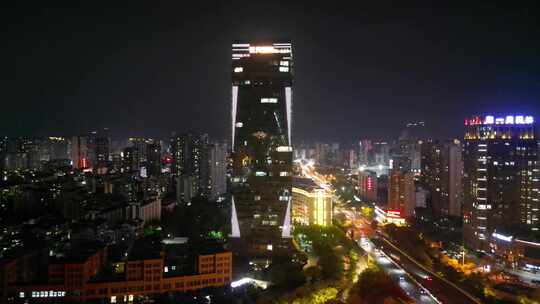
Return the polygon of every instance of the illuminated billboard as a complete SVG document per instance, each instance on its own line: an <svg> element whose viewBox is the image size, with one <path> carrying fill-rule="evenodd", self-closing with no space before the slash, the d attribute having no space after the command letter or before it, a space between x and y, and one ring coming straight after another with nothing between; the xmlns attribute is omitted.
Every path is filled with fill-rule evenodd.
<svg viewBox="0 0 540 304"><path fill-rule="evenodd" d="M482 117L480 116L475 116L469 119L465 119L465 125L503 125L501 124L508 125L529 125L534 123L534 117L529 115L509 115L499 116L495 117L494 115L486 115Z"/></svg>

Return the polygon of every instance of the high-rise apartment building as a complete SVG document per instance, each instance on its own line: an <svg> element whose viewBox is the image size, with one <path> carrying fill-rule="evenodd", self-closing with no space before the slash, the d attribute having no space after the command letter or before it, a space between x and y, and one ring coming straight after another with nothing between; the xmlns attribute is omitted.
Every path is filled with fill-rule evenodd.
<svg viewBox="0 0 540 304"><path fill-rule="evenodd" d="M147 158L146 165L147 175L150 176L159 176L161 173L161 146L158 142L153 144L148 144L147 147Z"/></svg>
<svg viewBox="0 0 540 304"><path fill-rule="evenodd" d="M175 178L184 180L180 185L184 185L187 179L193 185L189 187L191 192L191 197L196 196L209 196L210 192L209 167L208 148L209 142L207 134L191 134L187 134L175 135L171 137L170 141L172 157L172 173Z"/></svg>
<svg viewBox="0 0 540 304"><path fill-rule="evenodd" d="M461 216L463 200L462 178L463 172L462 150L461 143L457 140L445 142L429 141L422 142L421 149L422 153L421 160L422 169L420 179L423 187L429 191L431 200L431 208L435 216Z"/></svg>
<svg viewBox="0 0 540 304"><path fill-rule="evenodd" d="M71 138L70 147L71 155L71 159L73 163L73 167L79 169L86 169L91 167L91 163L89 157L88 136L75 136Z"/></svg>
<svg viewBox="0 0 540 304"><path fill-rule="evenodd" d="M291 143L293 63L291 42L274 42L272 43L233 43L232 48L232 156L233 163L232 174L232 210L231 218L232 229L231 238L247 255L270 255L276 252L282 252L289 248L291 233L292 166L292 147Z"/></svg>
<svg viewBox="0 0 540 304"><path fill-rule="evenodd" d="M223 194L227 192L227 169L228 145L225 143L215 143L210 145L209 150L209 156L210 162L209 166L211 186L211 193L210 197L214 199Z"/></svg>
<svg viewBox="0 0 540 304"><path fill-rule="evenodd" d="M110 139L103 135L99 135L101 136L96 137L94 142L95 146L95 164L96 168L106 168L108 165L110 150Z"/></svg>
<svg viewBox="0 0 540 304"><path fill-rule="evenodd" d="M150 138L138 137L132 137L128 139L128 140L131 146L133 146L136 150L137 148L137 154L139 158L139 164L145 163L147 159L147 145L154 143L154 140Z"/></svg>
<svg viewBox="0 0 540 304"><path fill-rule="evenodd" d="M392 210L399 211L402 217L409 217L414 215L414 209L416 205L414 177L413 173L409 172L405 172L394 168L389 174L388 187L388 209Z"/></svg>
<svg viewBox="0 0 540 304"><path fill-rule="evenodd" d="M140 161L139 152L138 148L133 146L134 147L126 147L123 152L122 165L122 169L124 172L128 172L137 171L140 169Z"/></svg>
<svg viewBox="0 0 540 304"><path fill-rule="evenodd" d="M377 176L376 172L368 170L362 170L358 172L358 193L360 198L365 201L370 202L378 202L377 183Z"/></svg>
<svg viewBox="0 0 540 304"><path fill-rule="evenodd" d="M515 115L509 115L500 117L491 115L473 117L465 121L465 129L463 153L464 169L464 237L467 245L477 250L488 250L488 244L489 236L495 231L505 231L513 233L520 231L537 231L539 227L540 204L539 199L540 177L538 155L538 142L535 123L533 116Z"/></svg>

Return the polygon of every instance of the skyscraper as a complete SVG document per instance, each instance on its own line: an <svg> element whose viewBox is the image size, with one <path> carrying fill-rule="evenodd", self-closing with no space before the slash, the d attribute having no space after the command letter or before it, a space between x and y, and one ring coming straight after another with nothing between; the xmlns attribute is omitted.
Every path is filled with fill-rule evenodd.
<svg viewBox="0 0 540 304"><path fill-rule="evenodd" d="M462 186L463 164L461 143L457 140L446 142L426 141L421 144L421 163L422 167L421 172L421 185L431 193L431 207L435 216L461 216L463 196Z"/></svg>
<svg viewBox="0 0 540 304"><path fill-rule="evenodd" d="M89 157L88 136L73 136L70 143L71 151L71 159L73 163L73 167L79 169L85 169L91 167L91 163Z"/></svg>
<svg viewBox="0 0 540 304"><path fill-rule="evenodd" d="M275 42L273 43L233 43L232 48L232 156L233 163L232 178L232 231L231 238L249 255L270 255L288 248L291 229L292 157L291 134L293 63L291 42Z"/></svg>
<svg viewBox="0 0 540 304"><path fill-rule="evenodd" d="M414 209L416 206L414 175L410 172L405 172L398 169L395 169L390 172L388 186L388 209L399 211L402 217L409 217L414 215Z"/></svg>
<svg viewBox="0 0 540 304"><path fill-rule="evenodd" d="M153 144L148 144L147 147L147 160L146 164L147 174L149 176L159 176L161 173L161 146L158 142Z"/></svg>
<svg viewBox="0 0 540 304"><path fill-rule="evenodd" d="M177 183L181 189L189 189L190 193L189 197L198 196L209 196L210 192L209 169L208 147L209 143L207 134L192 134L189 133L185 134L175 135L171 137L170 141L172 157L172 174L177 180L183 180L183 182ZM184 200L189 202L189 199Z"/></svg>
<svg viewBox="0 0 540 304"><path fill-rule="evenodd" d="M123 154L122 165L123 171L126 172L138 171L140 167L140 162L139 151L137 147L126 147L124 150Z"/></svg>
<svg viewBox="0 0 540 304"><path fill-rule="evenodd" d="M101 135L95 138L95 154L96 168L106 168L108 165L110 149L110 142L109 138L103 135Z"/></svg>
<svg viewBox="0 0 540 304"><path fill-rule="evenodd" d="M370 202L377 202L378 197L377 192L377 176L376 172L368 170L359 170L358 175L358 193L361 199Z"/></svg>
<svg viewBox="0 0 540 304"><path fill-rule="evenodd" d="M227 190L227 163L228 145L225 143L215 143L210 145L209 149L210 169L211 193L210 198L215 199L220 195L224 194Z"/></svg>
<svg viewBox="0 0 540 304"><path fill-rule="evenodd" d="M463 152L464 170L464 233L466 245L478 250L488 250L488 238L495 231L505 231L514 234L524 230L528 234L539 229L539 221L540 205L539 198L540 178L538 158L538 142L535 124L532 116L512 115L501 117L488 115L471 117L465 121L464 148Z"/></svg>

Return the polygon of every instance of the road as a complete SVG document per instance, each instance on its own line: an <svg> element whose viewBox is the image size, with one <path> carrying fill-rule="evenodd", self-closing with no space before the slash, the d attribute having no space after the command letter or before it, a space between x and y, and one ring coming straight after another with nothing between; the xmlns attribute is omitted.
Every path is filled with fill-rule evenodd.
<svg viewBox="0 0 540 304"><path fill-rule="evenodd" d="M416 278L408 273L389 256L383 252L376 249L374 244L368 238L362 238L359 242L359 244L365 251L369 253L378 265L407 293L407 295L417 303L431 303L433 304L440 303L427 289L420 284Z"/></svg>
<svg viewBox="0 0 540 304"><path fill-rule="evenodd" d="M373 239L374 244L397 262L402 268L406 270L409 275L419 282L433 294L438 299L440 303L447 303L474 304L479 303L468 296L454 286L434 275L429 273L423 269L401 251L396 248L380 237L375 239Z"/></svg>

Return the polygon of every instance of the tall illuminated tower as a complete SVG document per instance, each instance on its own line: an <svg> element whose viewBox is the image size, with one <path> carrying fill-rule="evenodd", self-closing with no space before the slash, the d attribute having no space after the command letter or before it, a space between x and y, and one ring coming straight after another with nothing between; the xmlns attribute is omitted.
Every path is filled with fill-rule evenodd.
<svg viewBox="0 0 540 304"><path fill-rule="evenodd" d="M529 234L539 229L540 204L539 199L540 178L538 158L538 146L536 129L533 116L513 115L498 117L490 115L473 117L465 121L465 131L463 151L464 173L463 181L464 201L464 237L467 245L477 250L489 251L489 240L492 235L523 233Z"/></svg>
<svg viewBox="0 0 540 304"><path fill-rule="evenodd" d="M232 199L231 238L250 255L270 255L288 247L291 229L292 154L291 146L293 61L291 43L285 42L263 43L239 43L232 44L232 157L233 161L232 184Z"/></svg>

